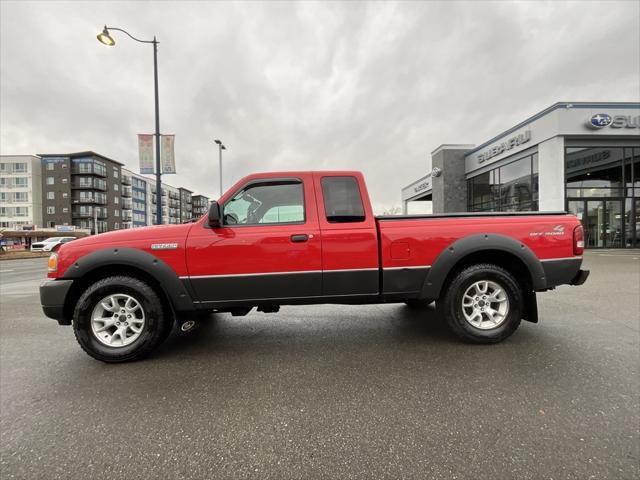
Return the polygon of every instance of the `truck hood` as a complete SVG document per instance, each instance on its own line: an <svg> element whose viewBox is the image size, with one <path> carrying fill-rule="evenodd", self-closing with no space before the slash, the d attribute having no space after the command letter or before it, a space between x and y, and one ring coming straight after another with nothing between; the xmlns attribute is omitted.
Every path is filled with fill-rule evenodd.
<svg viewBox="0 0 640 480"><path fill-rule="evenodd" d="M151 239L159 241L166 240L179 241L184 239L194 224L193 222L188 224L170 225L161 225L120 230L94 235L76 240L65 245L76 247L89 245L98 243L105 244L119 244L124 246L129 242Z"/></svg>

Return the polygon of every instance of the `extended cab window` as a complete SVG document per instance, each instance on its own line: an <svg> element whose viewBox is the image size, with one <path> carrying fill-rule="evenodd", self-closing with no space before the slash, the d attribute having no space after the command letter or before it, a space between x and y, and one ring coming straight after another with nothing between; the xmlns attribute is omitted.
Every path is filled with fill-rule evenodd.
<svg viewBox="0 0 640 480"><path fill-rule="evenodd" d="M353 222L361 222L365 220L365 215L359 187L355 177L324 177L321 181L324 203L325 212L327 221L332 223Z"/></svg>
<svg viewBox="0 0 640 480"><path fill-rule="evenodd" d="M278 180L252 183L246 186L224 205L223 224L228 225L249 225L305 223L303 184L297 180Z"/></svg>

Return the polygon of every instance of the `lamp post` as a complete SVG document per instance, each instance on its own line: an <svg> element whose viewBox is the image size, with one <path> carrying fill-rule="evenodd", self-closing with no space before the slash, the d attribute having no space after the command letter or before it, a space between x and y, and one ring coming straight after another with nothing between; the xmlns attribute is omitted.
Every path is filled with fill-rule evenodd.
<svg viewBox="0 0 640 480"><path fill-rule="evenodd" d="M135 41L142 43L149 43L153 44L154 67L155 114L155 121L156 167L156 224L162 224L161 183L160 144L159 98L158 83L157 45L159 43L154 35L153 40L141 40L133 36L124 30L116 27L108 27L105 25L103 31L97 35L97 39L106 46L115 46L115 41L110 34L109 30L119 31L125 34Z"/></svg>
<svg viewBox="0 0 640 480"><path fill-rule="evenodd" d="M220 193L220 197L222 196L223 192L222 168L222 150L226 150L226 148L219 139L217 139L213 141L218 145L219 149L219 171Z"/></svg>

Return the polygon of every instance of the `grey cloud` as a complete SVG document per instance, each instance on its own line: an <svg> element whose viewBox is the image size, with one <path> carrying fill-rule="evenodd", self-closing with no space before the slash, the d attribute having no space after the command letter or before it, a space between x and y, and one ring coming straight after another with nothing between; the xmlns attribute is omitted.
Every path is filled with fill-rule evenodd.
<svg viewBox="0 0 640 480"><path fill-rule="evenodd" d="M175 134L179 175L165 177L167 182L210 195L217 195L217 158L212 139L220 137L230 146L225 155L225 185L249 172L279 169L358 169L365 172L377 210L400 204L399 188L425 173L428 154L441 143L477 143L557 101L640 101L640 8L638 2L343 2L235 2L1 2L0 53L0 150L3 154L66 151L92 149L136 168L136 134L153 131L152 49L119 35L114 49L100 46L94 37L104 23L120 26L143 38L158 35L162 131Z"/></svg>

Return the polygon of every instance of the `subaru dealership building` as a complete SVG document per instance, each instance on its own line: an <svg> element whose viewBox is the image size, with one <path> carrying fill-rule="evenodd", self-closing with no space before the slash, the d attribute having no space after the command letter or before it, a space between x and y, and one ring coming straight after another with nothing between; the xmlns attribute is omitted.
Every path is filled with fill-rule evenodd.
<svg viewBox="0 0 640 480"><path fill-rule="evenodd" d="M568 211L578 216L585 228L587 248L607 248L640 247L640 103L557 103L478 146L463 144L444 144L433 151L425 175L401 190L404 212L428 211L430 206L433 213L496 211Z"/></svg>

